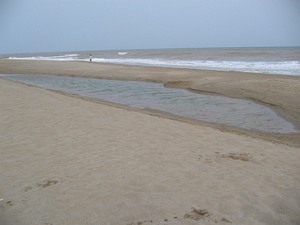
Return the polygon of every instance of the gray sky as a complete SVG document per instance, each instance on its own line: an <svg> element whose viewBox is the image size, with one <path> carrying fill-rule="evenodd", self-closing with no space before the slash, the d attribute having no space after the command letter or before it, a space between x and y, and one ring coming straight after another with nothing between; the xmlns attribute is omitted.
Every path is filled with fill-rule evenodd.
<svg viewBox="0 0 300 225"><path fill-rule="evenodd" d="M296 46L300 46L300 0L0 0L0 53L45 52L89 50L132 49L166 48L224 47Z"/></svg>

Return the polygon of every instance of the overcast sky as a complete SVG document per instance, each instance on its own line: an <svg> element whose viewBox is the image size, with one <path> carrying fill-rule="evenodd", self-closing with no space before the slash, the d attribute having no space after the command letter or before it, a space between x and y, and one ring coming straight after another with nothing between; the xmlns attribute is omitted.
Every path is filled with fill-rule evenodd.
<svg viewBox="0 0 300 225"><path fill-rule="evenodd" d="M89 50L134 49L169 48L223 47L296 46L300 46L300 0L0 0L0 53L47 52Z"/></svg>

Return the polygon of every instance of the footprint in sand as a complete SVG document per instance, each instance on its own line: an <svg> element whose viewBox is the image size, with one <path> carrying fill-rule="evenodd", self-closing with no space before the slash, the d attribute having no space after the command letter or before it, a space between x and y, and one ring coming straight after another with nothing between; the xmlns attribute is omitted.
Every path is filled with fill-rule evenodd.
<svg viewBox="0 0 300 225"><path fill-rule="evenodd" d="M244 162L249 161L253 161L253 160L249 153L233 153L223 154L217 153L217 158L222 158L235 160L246 161Z"/></svg>
<svg viewBox="0 0 300 225"><path fill-rule="evenodd" d="M201 220L206 220L211 221L217 224L218 223L224 224L225 223L233 223L230 220L224 217L220 218L218 218L208 211L209 210L204 209L200 209L192 208L192 210L191 212L184 215L184 219L191 219L196 221Z"/></svg>
<svg viewBox="0 0 300 225"><path fill-rule="evenodd" d="M57 184L59 182L56 180L46 180L40 183L36 183L36 186L43 188L49 187L49 186ZM33 189L33 187L29 186L28 186L23 190L26 192L27 192Z"/></svg>
<svg viewBox="0 0 300 225"><path fill-rule="evenodd" d="M58 181L54 180L47 180L41 183L37 183L38 186L44 188L48 187L52 185L54 185L58 183Z"/></svg>

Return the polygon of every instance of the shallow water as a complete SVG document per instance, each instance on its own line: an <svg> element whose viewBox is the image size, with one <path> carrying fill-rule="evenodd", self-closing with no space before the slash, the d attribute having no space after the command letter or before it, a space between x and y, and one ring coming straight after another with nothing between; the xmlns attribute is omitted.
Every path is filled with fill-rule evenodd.
<svg viewBox="0 0 300 225"><path fill-rule="evenodd" d="M224 124L235 127L266 132L281 133L286 133L297 132L293 124L280 117L273 111L267 107L247 100L229 98L221 96L207 95L192 92L182 89L166 88L161 84L145 82L108 80L88 78L79 78L58 76L40 75L1 75L4 77L17 81L53 90L57 90L82 96L96 98L115 103L126 105L135 108L143 109L148 108L170 113L174 115L214 123Z"/></svg>

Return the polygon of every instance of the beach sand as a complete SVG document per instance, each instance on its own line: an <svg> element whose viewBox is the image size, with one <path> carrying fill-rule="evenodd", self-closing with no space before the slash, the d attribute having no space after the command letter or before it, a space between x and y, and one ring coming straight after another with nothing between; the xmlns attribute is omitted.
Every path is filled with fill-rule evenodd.
<svg viewBox="0 0 300 225"><path fill-rule="evenodd" d="M300 224L300 166L299 135L264 135L257 133L249 133L200 123L196 124L167 117L128 109L12 82L1 78L0 83L0 178L0 225L24 225L41 224L46 225L89 224L129 225L168 224L252 224ZM162 82L173 87L187 88L235 97L247 98L266 103L297 124L300 118L299 95L300 79L295 77L252 74L215 72L145 67L136 67L95 63L73 62L21 61L0 59L0 73L51 74Z"/></svg>

